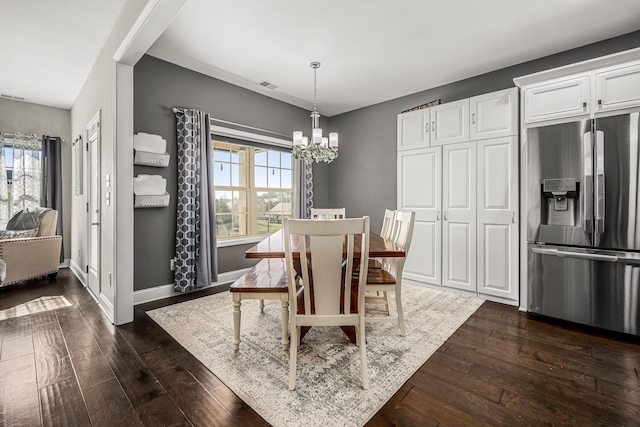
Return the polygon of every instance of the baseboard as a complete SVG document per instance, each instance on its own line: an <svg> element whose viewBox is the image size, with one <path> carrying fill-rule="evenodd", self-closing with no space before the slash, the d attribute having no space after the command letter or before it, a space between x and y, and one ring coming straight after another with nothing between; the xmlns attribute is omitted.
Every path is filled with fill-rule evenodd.
<svg viewBox="0 0 640 427"><path fill-rule="evenodd" d="M99 299L100 301L98 305L109 319L113 324L114 314L114 309L113 305L104 294L100 293Z"/></svg>
<svg viewBox="0 0 640 427"><path fill-rule="evenodd" d="M87 278L86 274L82 268L72 259L71 259L69 263L69 267L74 274L86 289L87 286Z"/></svg>
<svg viewBox="0 0 640 427"><path fill-rule="evenodd" d="M134 291L133 300L133 306L179 295L179 293L175 292L173 284L168 284L155 287ZM204 289L224 285L233 282L239 278L251 268L247 268L218 274L218 281L214 282L210 285L201 289Z"/></svg>
<svg viewBox="0 0 640 427"><path fill-rule="evenodd" d="M71 260L69 258L65 258L62 263L59 264L59 268L68 268Z"/></svg>

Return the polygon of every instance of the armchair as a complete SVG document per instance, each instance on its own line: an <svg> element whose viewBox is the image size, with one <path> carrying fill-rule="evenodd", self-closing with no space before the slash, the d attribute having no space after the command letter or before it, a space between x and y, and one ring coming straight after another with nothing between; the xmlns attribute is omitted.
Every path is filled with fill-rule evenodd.
<svg viewBox="0 0 640 427"><path fill-rule="evenodd" d="M7 229L0 238L0 257L6 264L6 276L0 287L30 279L45 276L56 277L59 266L62 237L55 235L57 225L58 211L46 208L29 208L17 213L7 224ZM32 237L25 237L30 229L37 229Z"/></svg>

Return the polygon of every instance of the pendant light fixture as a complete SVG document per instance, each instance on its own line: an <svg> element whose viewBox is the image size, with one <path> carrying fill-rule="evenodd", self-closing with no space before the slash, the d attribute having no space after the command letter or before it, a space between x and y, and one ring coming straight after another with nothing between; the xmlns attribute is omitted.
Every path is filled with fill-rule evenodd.
<svg viewBox="0 0 640 427"><path fill-rule="evenodd" d="M308 137L304 136L302 131L297 131L293 132L293 158L318 163L322 161L329 163L338 157L338 133L329 133L329 137L323 137L322 130L319 123L320 115L317 111L316 107L317 99L317 78L316 76L317 70L320 66L320 62L314 62L309 65L314 71L314 108L311 114L312 124L312 135L310 141Z"/></svg>

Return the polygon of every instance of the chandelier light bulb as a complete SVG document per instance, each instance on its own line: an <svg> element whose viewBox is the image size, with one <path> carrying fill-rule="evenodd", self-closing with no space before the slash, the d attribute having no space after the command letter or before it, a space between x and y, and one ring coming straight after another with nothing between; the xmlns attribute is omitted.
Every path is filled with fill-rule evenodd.
<svg viewBox="0 0 640 427"><path fill-rule="evenodd" d="M293 132L293 142L294 146L301 146L303 141L303 133L300 131L297 131Z"/></svg>
<svg viewBox="0 0 640 427"><path fill-rule="evenodd" d="M319 145L322 141L322 129L318 128L316 128L312 130L312 142L315 144Z"/></svg>
<svg viewBox="0 0 640 427"><path fill-rule="evenodd" d="M333 132L335 133L329 133L329 147L333 149L338 149L338 133Z"/></svg>

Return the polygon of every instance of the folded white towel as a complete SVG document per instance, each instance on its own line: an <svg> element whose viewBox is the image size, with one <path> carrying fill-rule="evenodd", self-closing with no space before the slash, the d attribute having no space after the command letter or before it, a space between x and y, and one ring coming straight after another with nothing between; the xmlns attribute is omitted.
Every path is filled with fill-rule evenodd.
<svg viewBox="0 0 640 427"><path fill-rule="evenodd" d="M133 144L135 150L162 154L166 152L166 140L159 135L150 134L142 132L138 132L140 133L135 134Z"/></svg>
<svg viewBox="0 0 640 427"><path fill-rule="evenodd" d="M166 192L166 179L159 175L152 175L140 174L134 178L134 195L164 195Z"/></svg>

